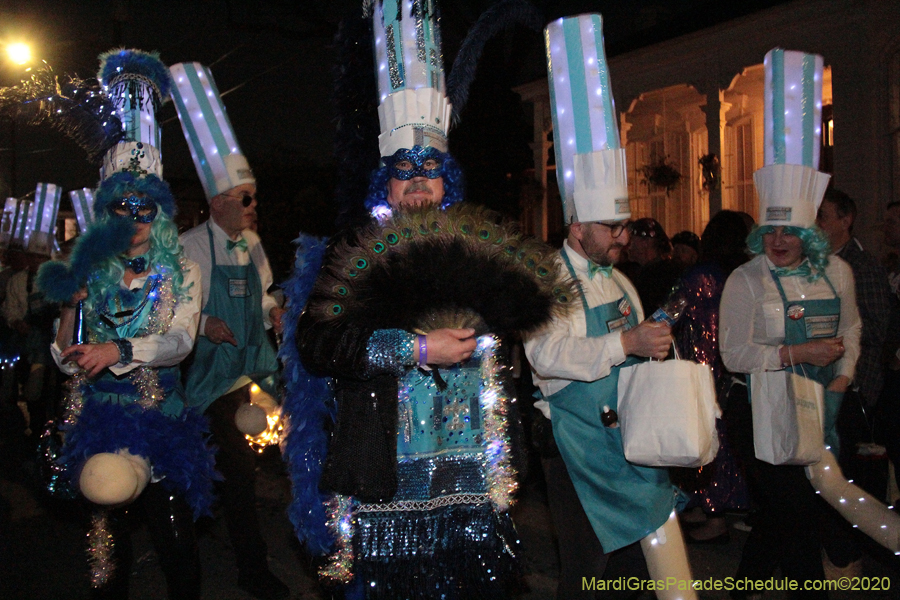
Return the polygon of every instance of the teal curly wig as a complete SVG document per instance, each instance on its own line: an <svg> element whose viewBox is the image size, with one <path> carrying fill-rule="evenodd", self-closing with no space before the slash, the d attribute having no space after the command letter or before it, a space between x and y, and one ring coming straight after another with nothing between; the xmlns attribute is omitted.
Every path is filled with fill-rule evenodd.
<svg viewBox="0 0 900 600"><path fill-rule="evenodd" d="M829 263L829 256L831 252L830 244L825 233L817 226L806 228L791 226L784 226L784 233L798 237L801 241L802 253L808 260L813 270L807 281L812 282L822 277L825 269ZM755 255L764 254L763 236L774 231L776 226L769 225L755 226L748 236L746 241L748 249Z"/></svg>
<svg viewBox="0 0 900 600"><path fill-rule="evenodd" d="M150 240L149 263L159 274L171 274L175 294L179 301L191 299L184 285L184 275L181 264L182 250L178 237L177 227L161 208L151 226ZM106 329L93 322L98 317L92 308L106 303L108 295L117 291L124 272L124 265L121 259L117 256L106 259L90 276L87 282L88 297L85 302L86 320L94 332L102 332ZM108 215L107 220L120 219Z"/></svg>

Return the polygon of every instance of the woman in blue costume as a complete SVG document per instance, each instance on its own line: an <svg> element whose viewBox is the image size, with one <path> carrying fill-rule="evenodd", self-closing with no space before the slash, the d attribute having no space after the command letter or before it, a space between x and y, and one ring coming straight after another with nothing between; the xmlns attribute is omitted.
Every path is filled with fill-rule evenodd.
<svg viewBox="0 0 900 600"><path fill-rule="evenodd" d="M52 298L61 299L74 287L62 309L58 333L50 351L62 371L70 375L63 427L65 439L60 459L68 477L89 501L111 510L97 510L90 539L95 593L98 597L127 598L131 555L124 510L116 508L132 503L146 514L152 538L168 582L169 598L200 598L199 560L192 518L209 512L214 458L203 437L207 427L201 415L186 410L178 365L192 350L200 314L200 274L197 265L183 258L173 218L176 205L167 184L154 175L126 169L103 181L96 195L96 221L78 243L69 265L52 263L39 275L39 284ZM112 535L112 543L97 542L106 533Z"/></svg>

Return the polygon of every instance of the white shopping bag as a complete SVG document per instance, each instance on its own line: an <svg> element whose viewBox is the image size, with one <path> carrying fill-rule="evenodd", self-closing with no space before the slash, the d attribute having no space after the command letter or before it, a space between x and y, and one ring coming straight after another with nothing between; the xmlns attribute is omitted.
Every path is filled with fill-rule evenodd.
<svg viewBox="0 0 900 600"><path fill-rule="evenodd" d="M771 371L760 373L751 373L750 379L753 431L756 458L774 465L810 465L819 462L824 446L823 428L822 424L824 407L824 388L820 383L789 371Z"/></svg>
<svg viewBox="0 0 900 600"><path fill-rule="evenodd" d="M618 412L625 456L628 461L645 466L666 466L697 467L710 463L715 457L719 446L715 420L719 413L711 369L708 365L682 360L669 360L661 362L646 362L620 369L618 385Z"/></svg>

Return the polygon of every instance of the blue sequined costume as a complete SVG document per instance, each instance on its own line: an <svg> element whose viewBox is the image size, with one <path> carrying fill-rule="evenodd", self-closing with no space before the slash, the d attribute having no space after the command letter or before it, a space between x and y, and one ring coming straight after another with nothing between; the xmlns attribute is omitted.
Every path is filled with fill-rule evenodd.
<svg viewBox="0 0 900 600"><path fill-rule="evenodd" d="M570 296L562 291L568 289L538 258L553 254L541 242L525 241L510 232L513 227L479 208L462 206L393 216L393 220L342 234L329 242L322 268L296 329L297 350L307 372L331 378L337 410L318 489L333 495L328 507L329 527L338 538L329 564L319 572L325 577L349 585L348 596L376 599L448 598L461 600L506 598L520 588L519 542L507 510L516 487L512 447L513 399L500 334L540 327ZM415 331L463 327L457 316L474 317L479 334L477 352L465 363L436 371L417 368L414 358ZM292 430L310 423L291 416Z"/></svg>

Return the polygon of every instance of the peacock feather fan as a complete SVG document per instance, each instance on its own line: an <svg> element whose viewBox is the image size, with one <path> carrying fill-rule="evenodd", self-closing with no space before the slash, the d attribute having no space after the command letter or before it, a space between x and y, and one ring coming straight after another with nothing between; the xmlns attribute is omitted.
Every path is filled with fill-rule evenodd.
<svg viewBox="0 0 900 600"><path fill-rule="evenodd" d="M514 223L483 207L461 203L441 211L438 207L417 209L396 214L390 220L364 228L354 240L343 240L333 249L333 258L325 269L309 310L318 311L330 319L362 319L375 328L396 328L424 332L443 327L475 327L478 335L489 332L499 335L532 332L553 317L563 315L577 298L573 283L557 269L555 250L542 242L522 235Z"/></svg>
<svg viewBox="0 0 900 600"><path fill-rule="evenodd" d="M157 101L168 98L171 90L171 79L168 69L160 60L158 52L147 52L135 49L119 48L100 55L100 69L97 77L105 88L114 85L121 79L140 79L148 82L153 86L157 96Z"/></svg>

